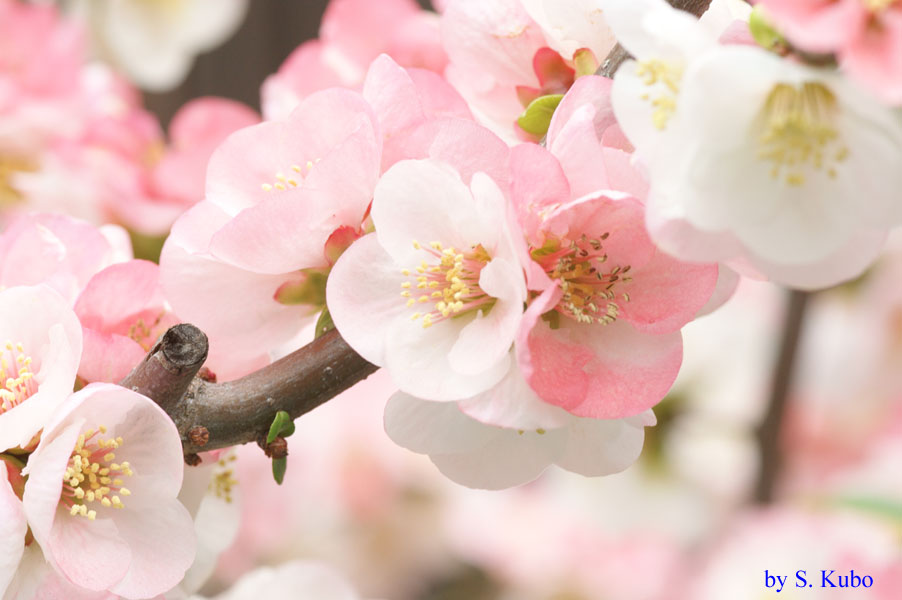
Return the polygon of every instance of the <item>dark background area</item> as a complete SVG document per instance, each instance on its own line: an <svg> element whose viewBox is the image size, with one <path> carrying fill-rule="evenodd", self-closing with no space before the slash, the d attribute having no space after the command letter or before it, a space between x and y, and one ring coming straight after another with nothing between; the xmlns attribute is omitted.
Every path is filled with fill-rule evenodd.
<svg viewBox="0 0 902 600"><path fill-rule="evenodd" d="M195 97L213 95L239 100L259 110L259 90L264 78L276 71L285 58L303 41L317 37L320 22L328 0L250 0L247 14L241 28L221 46L198 57L187 79L178 88L166 93L145 93L145 103L148 109L157 114L165 127L181 105ZM420 0L421 6L430 7L428 0ZM377 3L382 0L369 0Z"/></svg>

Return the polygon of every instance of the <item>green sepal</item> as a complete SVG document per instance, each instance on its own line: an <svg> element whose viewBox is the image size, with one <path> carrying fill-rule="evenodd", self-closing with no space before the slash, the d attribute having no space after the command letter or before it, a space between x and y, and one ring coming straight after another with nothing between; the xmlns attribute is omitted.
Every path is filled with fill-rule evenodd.
<svg viewBox="0 0 902 600"><path fill-rule="evenodd" d="M270 444L278 437L288 437L293 434L295 430L295 426L289 414L285 410L277 412L269 430L266 440L266 444Z"/></svg>
<svg viewBox="0 0 902 600"><path fill-rule="evenodd" d="M767 18L766 14L760 6L756 6L752 11L749 20L749 29L752 36L756 43L763 48L770 51L775 51L786 47L786 41L773 25Z"/></svg>
<svg viewBox="0 0 902 600"><path fill-rule="evenodd" d="M317 339L327 332L335 328L334 322L327 307L320 314L315 326L315 339Z"/></svg>
<svg viewBox="0 0 902 600"><path fill-rule="evenodd" d="M517 122L521 129L530 134L538 136L542 136L547 133L553 114L563 97L560 93L538 97L531 102L522 115L518 118Z"/></svg>
<svg viewBox="0 0 902 600"><path fill-rule="evenodd" d="M287 458L280 458L278 459L273 459L272 464L272 470L274 479L278 485L282 485L287 466Z"/></svg>

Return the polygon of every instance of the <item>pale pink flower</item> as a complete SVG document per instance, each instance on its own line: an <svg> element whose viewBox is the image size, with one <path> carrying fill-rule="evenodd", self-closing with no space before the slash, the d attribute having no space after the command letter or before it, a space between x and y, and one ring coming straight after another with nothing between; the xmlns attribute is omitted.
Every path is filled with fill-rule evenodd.
<svg viewBox="0 0 902 600"><path fill-rule="evenodd" d="M766 15L772 18L791 42L804 50L817 53L836 53L843 68L887 102L899 105L902 101L902 4L894 0L842 0L831 2L820 0L759 0L759 4L766 8Z"/></svg>
<svg viewBox="0 0 902 600"><path fill-rule="evenodd" d="M212 598L212 600L256 600L262 597L273 598L287 598L292 597L322 600L359 600L359 597L349 583L331 568L315 563L292 561L275 568L269 567L261 568L246 575L227 591ZM203 600L203 597L195 596L191 600Z"/></svg>
<svg viewBox="0 0 902 600"><path fill-rule="evenodd" d="M521 235L509 219L506 199L498 184L483 172L466 177L449 164L430 159L397 163L382 177L375 191L371 217L377 231L355 242L336 263L327 286L327 302L337 328L352 347L369 361L388 369L398 386L408 393L436 400L455 400L470 397L489 388L502 379L510 367L509 351L521 319L527 292L516 239Z"/></svg>
<svg viewBox="0 0 902 600"><path fill-rule="evenodd" d="M9 480L7 473L8 467L4 460L0 460L0 598L6 598L5 593L17 570L25 547L25 537L27 530L27 524L22 504Z"/></svg>
<svg viewBox="0 0 902 600"><path fill-rule="evenodd" d="M479 121L510 141L520 137L532 138L515 124L516 119L532 101L541 96L566 93L577 77L592 72L615 43L595 0L567 0L563 2L546 2L542 0L504 0L488 3L472 0L457 0L449 5L442 17L442 35L451 62L445 75L467 100Z"/></svg>
<svg viewBox="0 0 902 600"><path fill-rule="evenodd" d="M233 132L259 123L260 117L250 108L238 102L223 98L205 97L192 100L182 106L174 116L169 127L169 143L163 156L153 168L152 183L154 193L178 204L184 209L203 199L207 164L215 149Z"/></svg>
<svg viewBox="0 0 902 600"><path fill-rule="evenodd" d="M518 356L526 379L541 398L582 417L617 418L640 413L660 401L672 385L682 360L680 328L693 319L713 294L717 280L716 265L682 263L655 249L644 228L644 207L637 199L613 192L588 196L551 210L543 220L530 253L554 283L528 309L518 344Z"/></svg>
<svg viewBox="0 0 902 600"><path fill-rule="evenodd" d="M786 507L747 512L736 519L721 540L714 544L686 592L686 600L712 600L722 598L724 589L731 589L731 597L737 600L758 599L764 590L764 574L788 576L787 584L779 596L810 598L814 600L872 598L881 600L899 597L899 578L882 577L899 568L902 559L894 530L882 521L843 512L810 513L794 508ZM823 569L834 585L838 585L838 576L849 576L852 569L860 577L868 575L874 580L871 588L846 589L823 587ZM805 579L804 589L796 589L801 582L795 576L801 570ZM777 586L769 590L776 595Z"/></svg>
<svg viewBox="0 0 902 600"><path fill-rule="evenodd" d="M365 0L332 0L323 16L319 39L307 41L297 48L285 61L276 73L267 78L262 87L263 112L267 119L283 118L307 96L319 90L335 86L359 88L372 61L385 52L401 66L427 69L441 74L448 62L439 35L438 16L430 12L421 10L413 0L385 0L375 3Z"/></svg>
<svg viewBox="0 0 902 600"><path fill-rule="evenodd" d="M75 92L78 88L79 70L84 58L82 32L78 26L60 20L56 8L50 5L34 5L12 0L1 0L0 5L0 150L6 160L21 152L29 152L40 146L48 136L71 130L73 125L65 112L75 107Z"/></svg>
<svg viewBox="0 0 902 600"><path fill-rule="evenodd" d="M135 260L108 267L91 278L75 303L74 308L83 328L84 350L79 369L79 377L87 382L105 382L116 383L126 376L141 360L162 333L177 322L165 303L159 279L159 267L153 263L141 260Z"/></svg>
<svg viewBox="0 0 902 600"><path fill-rule="evenodd" d="M587 476L607 475L624 470L638 458L644 442L644 427L654 425L656 421L651 411L624 419L601 419L579 418L548 404L531 390L515 364L508 371L504 379L491 389L459 403L437 402L419 399L401 392L392 397L386 409L385 419L386 433L398 444L418 453L427 454L440 471L455 482L471 487L485 489L501 489L530 482L552 464L567 470Z"/></svg>
<svg viewBox="0 0 902 600"><path fill-rule="evenodd" d="M76 316L66 301L51 289L44 286L10 288L0 292L0 450L19 447L26 448L72 391L75 381L75 376L82 350L82 332Z"/></svg>
<svg viewBox="0 0 902 600"><path fill-rule="evenodd" d="M279 344L292 340L314 313L323 308L325 276L338 254L360 234L380 169L381 139L375 116L369 104L356 92L333 88L308 97L286 121L267 122L235 132L214 152L209 165L205 201L195 206L176 223L161 256L163 287L178 316L201 327L211 337L211 356L220 356L238 372L249 370Z"/></svg>
<svg viewBox="0 0 902 600"><path fill-rule="evenodd" d="M28 214L15 219L0 235L0 288L24 285L47 284L72 303L94 275L109 265L131 259L132 249L128 235L121 227L110 225L98 228L69 216L44 214Z"/></svg>
<svg viewBox="0 0 902 600"><path fill-rule="evenodd" d="M94 591L108 590L126 598L147 598L164 592L178 583L195 557L195 539L191 517L177 499L184 466L180 438L170 418L152 401L130 390L109 384L93 384L71 396L53 422L45 428L40 445L29 458L23 502L28 523L49 564L73 584Z"/></svg>
<svg viewBox="0 0 902 600"><path fill-rule="evenodd" d="M194 527L197 538L197 550L195 559L176 589L178 593L191 594L200 589L208 580L216 568L220 554L232 544L242 524L241 513L241 489L237 477L236 456L234 450L201 453L202 463L186 470L179 500L188 510L194 521Z"/></svg>
<svg viewBox="0 0 902 600"><path fill-rule="evenodd" d="M472 120L472 116L463 98L440 76L428 70L412 68L404 69L388 55L383 54L374 60L370 66L363 84L362 94L372 107L379 123L383 138L382 169L386 169L403 158L416 158L420 152L424 136L424 125L434 121L454 118Z"/></svg>

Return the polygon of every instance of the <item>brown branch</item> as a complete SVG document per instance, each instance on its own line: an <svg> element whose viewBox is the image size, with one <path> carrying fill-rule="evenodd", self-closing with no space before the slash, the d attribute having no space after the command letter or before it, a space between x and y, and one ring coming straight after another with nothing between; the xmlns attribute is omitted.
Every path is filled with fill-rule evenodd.
<svg viewBox="0 0 902 600"><path fill-rule="evenodd" d="M197 452L222 448L255 441L260 434L267 432L276 412L283 410L295 418L310 411L375 372L377 367L366 361L350 348L336 330L328 332L313 342L269 366L235 381L217 384L195 376L207 354L207 338L201 331L192 325L182 324L172 328L163 335L145 359L120 384L146 395L159 404L173 419L180 434L186 456L190 458Z"/></svg>
<svg viewBox="0 0 902 600"><path fill-rule="evenodd" d="M770 396L765 416L756 433L760 460L760 469L754 493L754 502L761 504L767 504L773 501L775 485L782 467L780 441L780 433L791 385L805 313L811 293L793 290L789 296L788 306L784 320L782 338L773 373Z"/></svg>

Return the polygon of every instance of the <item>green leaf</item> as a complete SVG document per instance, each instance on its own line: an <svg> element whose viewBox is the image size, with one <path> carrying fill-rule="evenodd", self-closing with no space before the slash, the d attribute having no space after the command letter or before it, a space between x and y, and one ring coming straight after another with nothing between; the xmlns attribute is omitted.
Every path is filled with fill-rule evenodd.
<svg viewBox="0 0 902 600"><path fill-rule="evenodd" d="M749 21L749 29L752 36L758 45L767 50L777 50L786 46L785 40L767 18L763 10L760 6L756 6L751 13Z"/></svg>
<svg viewBox="0 0 902 600"><path fill-rule="evenodd" d="M274 479L280 486L283 482L287 466L287 458L281 458L279 459L273 459L272 464L272 470Z"/></svg>
<svg viewBox="0 0 902 600"><path fill-rule="evenodd" d="M315 340L327 332L335 328L335 326L328 308L326 308L321 313L317 321L315 328Z"/></svg>
<svg viewBox="0 0 902 600"><path fill-rule="evenodd" d="M285 411L277 412L269 430L266 440L266 444L270 444L278 437L287 437L293 434L295 430L295 426L289 414Z"/></svg>
<svg viewBox="0 0 902 600"><path fill-rule="evenodd" d="M532 101L517 121L519 125L525 132L538 136L542 136L546 134L553 114L563 97L561 94L553 94L539 97Z"/></svg>

